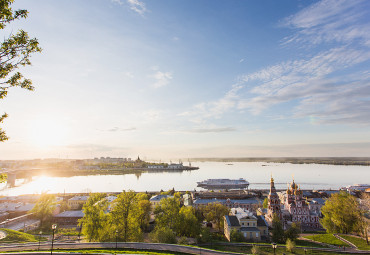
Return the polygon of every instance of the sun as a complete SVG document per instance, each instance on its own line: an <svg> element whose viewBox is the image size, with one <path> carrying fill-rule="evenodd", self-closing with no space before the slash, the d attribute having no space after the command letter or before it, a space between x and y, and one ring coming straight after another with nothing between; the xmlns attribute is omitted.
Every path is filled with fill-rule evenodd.
<svg viewBox="0 0 370 255"><path fill-rule="evenodd" d="M50 119L41 119L39 120L34 120L30 126L29 131L29 136L31 143L40 148L45 148L53 146L57 146L61 145L65 143L66 135L66 128L64 124L59 121Z"/></svg>

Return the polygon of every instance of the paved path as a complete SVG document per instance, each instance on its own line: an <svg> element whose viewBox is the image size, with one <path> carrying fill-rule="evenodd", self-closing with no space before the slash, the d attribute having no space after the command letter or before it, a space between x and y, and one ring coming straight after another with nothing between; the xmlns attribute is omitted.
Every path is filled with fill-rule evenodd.
<svg viewBox="0 0 370 255"><path fill-rule="evenodd" d="M243 253L238 253L224 252L212 250L204 248L195 247L170 244L150 243L117 243L117 248L127 248L140 250L153 250L168 251L185 253L189 254L210 255L224 255L229 254L240 255ZM54 249L92 249L96 248L109 249L116 248L116 242L112 242L108 243L54 243ZM0 246L0 252L15 251L20 251L24 250L31 251L31 250L38 251L38 243L34 243L32 244L28 244L6 245ZM315 248L309 248L310 250L331 251L340 252L348 254L353 254L357 253L366 254L370 254L370 251L348 250L344 251L340 250ZM40 244L40 250L46 251L48 252L38 252L41 254L50 253L51 246L50 242L45 242ZM228 245L243 246L251 246L251 244L230 244ZM15 254L29 255L27 253L23 252L19 252ZM5 253L0 253L0 255L10 255ZM67 253L57 253L62 255ZM32 253L34 255L38 253Z"/></svg>

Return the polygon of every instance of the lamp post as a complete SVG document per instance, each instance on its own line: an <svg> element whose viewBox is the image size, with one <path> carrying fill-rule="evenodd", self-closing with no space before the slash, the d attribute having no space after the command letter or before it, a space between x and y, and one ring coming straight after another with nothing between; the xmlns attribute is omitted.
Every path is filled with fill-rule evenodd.
<svg viewBox="0 0 370 255"><path fill-rule="evenodd" d="M116 230L115 234L116 232L116 247L115 247L117 250L117 246L118 236L118 230Z"/></svg>
<svg viewBox="0 0 370 255"><path fill-rule="evenodd" d="M51 255L52 255L53 249L54 236L56 228L57 228L57 224L53 224L52 227L52 242L51 251Z"/></svg>
<svg viewBox="0 0 370 255"><path fill-rule="evenodd" d="M199 245L199 254L201 255L201 247ZM200 234L200 242L202 242L202 234Z"/></svg>
<svg viewBox="0 0 370 255"><path fill-rule="evenodd" d="M276 255L276 251L277 245L276 243L272 243L272 247L274 252L274 255Z"/></svg>
<svg viewBox="0 0 370 255"><path fill-rule="evenodd" d="M40 250L40 244L42 232L41 230L39 233L39 241L38 250Z"/></svg>

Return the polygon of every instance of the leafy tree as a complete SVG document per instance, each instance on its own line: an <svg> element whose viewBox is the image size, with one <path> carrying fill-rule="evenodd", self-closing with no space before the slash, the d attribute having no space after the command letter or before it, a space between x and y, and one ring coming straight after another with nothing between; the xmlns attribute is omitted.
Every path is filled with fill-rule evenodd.
<svg viewBox="0 0 370 255"><path fill-rule="evenodd" d="M153 232L150 233L150 237L153 242L162 243L172 243L172 244L176 243L176 236L172 229L169 228L164 226L156 226Z"/></svg>
<svg viewBox="0 0 370 255"><path fill-rule="evenodd" d="M293 252L293 251L295 247L295 242L290 239L287 239L286 244L286 250L289 252Z"/></svg>
<svg viewBox="0 0 370 255"><path fill-rule="evenodd" d="M207 221L211 221L214 222L219 230L219 231L223 231L224 226L224 222L223 218L224 216L229 214L230 210L229 208L219 203L209 203L204 209L204 214Z"/></svg>
<svg viewBox="0 0 370 255"><path fill-rule="evenodd" d="M180 202L178 198L174 197L167 197L169 198L162 199L160 202L159 206L156 207L154 211L155 214L156 224L161 227L165 227L172 230L172 231L176 231L179 223Z"/></svg>
<svg viewBox="0 0 370 255"><path fill-rule="evenodd" d="M109 219L110 221L109 215L105 212L108 207L108 203L106 199L105 201L106 194L100 193L92 193L83 207L84 217L79 220L79 224L82 228L83 234L88 238L89 242L94 241L102 241L107 239L110 236L106 234L109 227Z"/></svg>
<svg viewBox="0 0 370 255"><path fill-rule="evenodd" d="M43 228L45 223L50 221L52 217L52 214L54 210L56 205L55 200L56 200L55 195L43 193L41 195L33 209L29 213L33 213L36 218L40 220L40 224L41 228Z"/></svg>
<svg viewBox="0 0 370 255"><path fill-rule="evenodd" d="M260 248L258 247L259 246L253 245L251 250L252 254L256 255L260 254Z"/></svg>
<svg viewBox="0 0 370 255"><path fill-rule="evenodd" d="M205 227L202 227L200 233L200 234L197 239L198 243L210 243L208 242L212 241L212 233L211 233L209 228Z"/></svg>
<svg viewBox="0 0 370 255"><path fill-rule="evenodd" d="M13 87L20 87L29 90L33 90L32 82L28 79L25 79L21 73L16 70L23 66L29 65L31 64L30 59L31 53L40 52L42 51L36 38L30 38L26 32L20 29L16 34L12 34L1 43L0 52L0 100L6 97L9 89ZM0 29L4 29L9 23L17 19L26 18L28 14L28 10L13 10L11 5L13 4L14 0L0 0ZM8 139L4 130L0 128L0 142L4 141ZM0 125L7 116L6 113L0 116Z"/></svg>
<svg viewBox="0 0 370 255"><path fill-rule="evenodd" d="M230 238L232 242L241 242L245 240L245 239L242 233L234 229L233 228L230 234Z"/></svg>
<svg viewBox="0 0 370 255"><path fill-rule="evenodd" d="M301 233L301 228L299 223L293 222L290 228L289 228L284 232L284 236L286 240L289 239L293 241L294 241L298 238L300 233Z"/></svg>
<svg viewBox="0 0 370 255"><path fill-rule="evenodd" d="M268 198L265 198L263 202L263 208L267 209L268 207Z"/></svg>
<svg viewBox="0 0 370 255"><path fill-rule="evenodd" d="M363 194L361 197L361 201L359 211L358 217L359 215L358 227L359 231L361 234L365 239L368 245L369 245L368 234L370 226L370 223L369 216L366 215L370 213L370 197Z"/></svg>
<svg viewBox="0 0 370 255"><path fill-rule="evenodd" d="M201 227L200 223L195 215L195 209L192 207L182 207L179 212L179 221L177 225L176 230L177 234L180 235L190 237L195 237L200 233L200 229Z"/></svg>
<svg viewBox="0 0 370 255"><path fill-rule="evenodd" d="M278 243L283 243L284 241L284 232L282 224L280 219L278 215L276 214L273 215L272 224L272 241Z"/></svg>
<svg viewBox="0 0 370 255"><path fill-rule="evenodd" d="M138 204L138 197L136 193L132 191L124 191L118 195L117 199L115 200L115 204L111 212L112 216L112 222L115 227L116 231L118 231L118 239L119 239L125 242L130 241L138 241L142 239L142 232L140 227L139 220L140 212Z"/></svg>
<svg viewBox="0 0 370 255"><path fill-rule="evenodd" d="M359 204L355 197L345 192L339 192L341 193L334 194L327 200L325 204L321 209L323 215L323 219L321 219L321 223L328 233L343 233L347 234L353 231L358 231L360 216Z"/></svg>
<svg viewBox="0 0 370 255"><path fill-rule="evenodd" d="M146 195L143 193L141 193L137 195L138 203L138 216L137 214L139 225L142 231L148 230L147 229L149 225L151 208L151 204L147 197L148 196L144 196L140 195L142 194Z"/></svg>

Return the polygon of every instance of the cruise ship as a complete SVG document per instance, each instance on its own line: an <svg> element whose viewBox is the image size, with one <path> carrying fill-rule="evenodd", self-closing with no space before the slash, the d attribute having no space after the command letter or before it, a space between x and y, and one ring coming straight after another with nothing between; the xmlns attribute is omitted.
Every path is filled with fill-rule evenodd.
<svg viewBox="0 0 370 255"><path fill-rule="evenodd" d="M197 182L197 186L202 188L209 189L244 189L248 188L249 184L249 182L242 178L238 179L209 179L199 182Z"/></svg>

